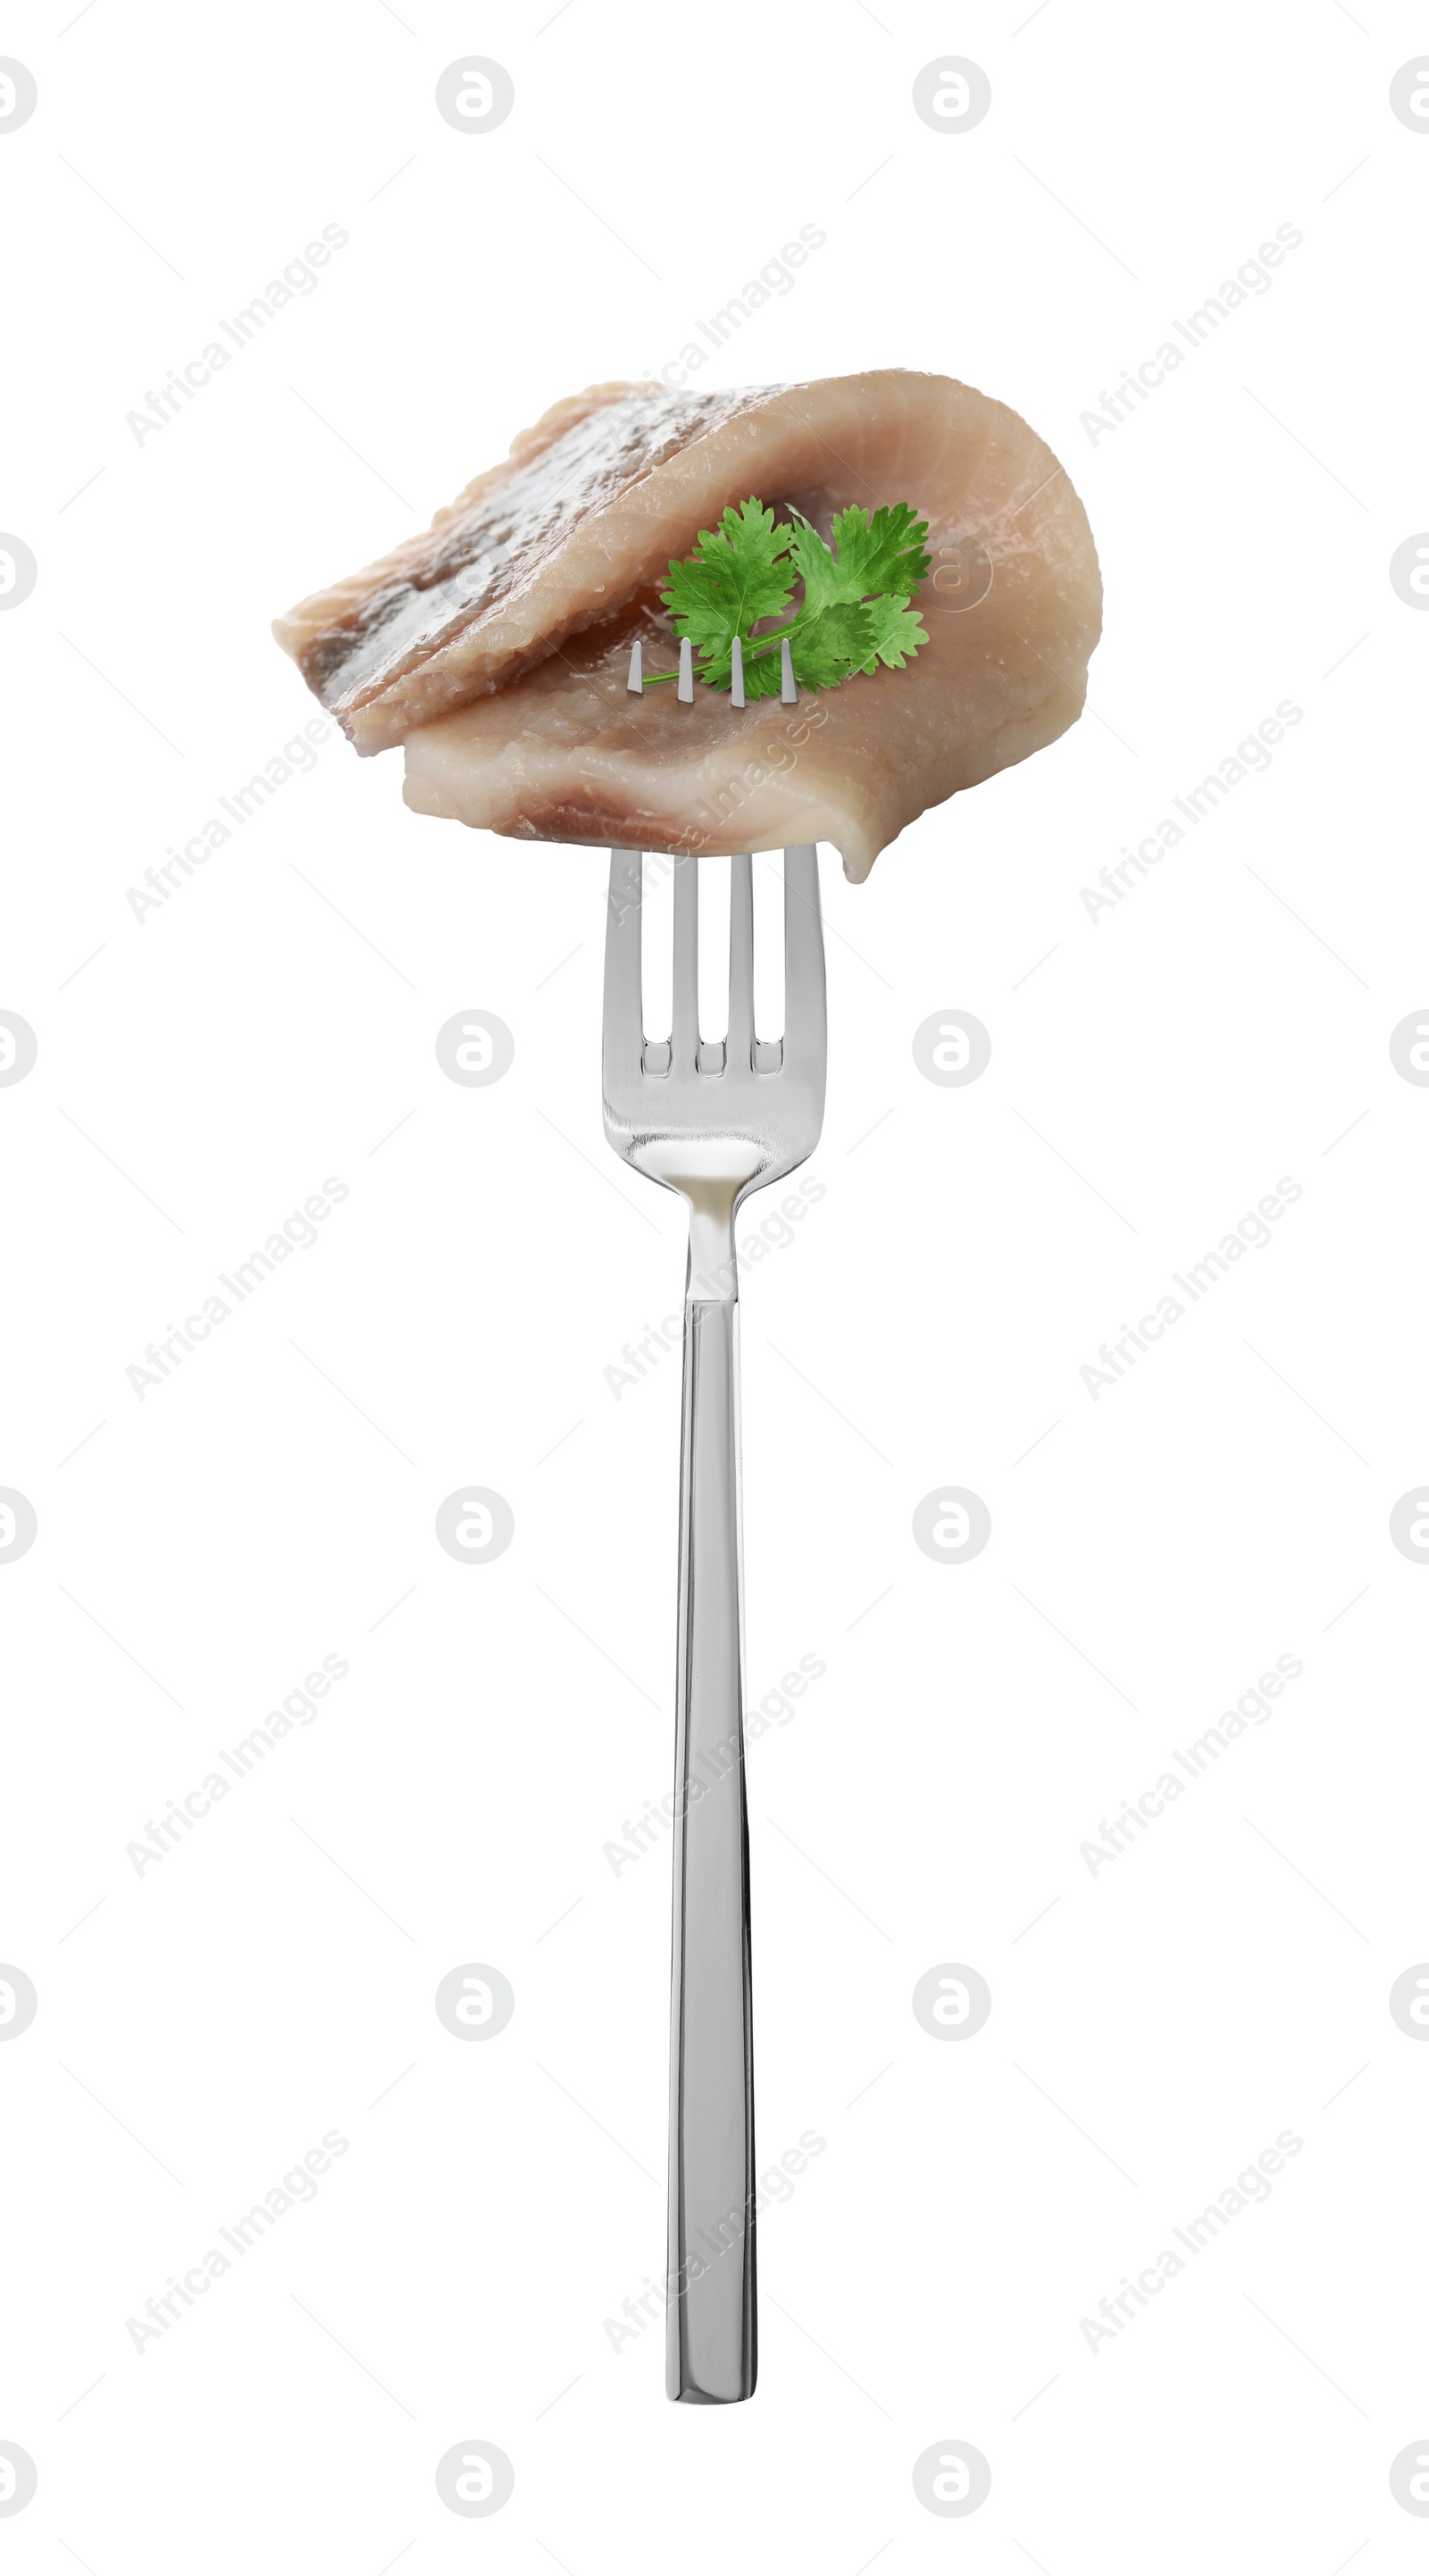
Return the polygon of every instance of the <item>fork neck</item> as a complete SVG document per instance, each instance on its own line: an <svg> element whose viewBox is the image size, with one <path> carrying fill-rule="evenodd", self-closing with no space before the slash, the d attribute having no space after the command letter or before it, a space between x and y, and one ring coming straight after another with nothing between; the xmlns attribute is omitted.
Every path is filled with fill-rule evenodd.
<svg viewBox="0 0 1429 2576"><path fill-rule="evenodd" d="M737 1184L710 1182L684 1185L690 1208L689 1257L686 1292L687 1303L735 1304L738 1300L737 1264L734 1235L734 1218L739 1192Z"/></svg>

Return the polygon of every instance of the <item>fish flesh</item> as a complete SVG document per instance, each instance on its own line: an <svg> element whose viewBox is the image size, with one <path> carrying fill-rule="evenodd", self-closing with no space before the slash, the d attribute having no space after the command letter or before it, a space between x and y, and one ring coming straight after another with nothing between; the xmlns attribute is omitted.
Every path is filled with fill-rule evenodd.
<svg viewBox="0 0 1429 2576"><path fill-rule="evenodd" d="M516 838L713 854L831 841L854 881L918 814L1054 742L1080 715L1100 623L1100 573L1085 510L1052 452L1011 409L948 377L892 369L783 386L701 394L608 383L557 405L425 530L355 576L305 600L273 629L318 698L363 754L404 744L408 807ZM678 642L659 595L670 563L751 493L782 516L797 507L827 538L840 509L905 501L929 523L930 572L914 600L928 639L903 670L880 668L787 706L766 699L742 708L700 684L690 706L664 686L634 698L625 686L635 641L647 674L674 668Z"/></svg>

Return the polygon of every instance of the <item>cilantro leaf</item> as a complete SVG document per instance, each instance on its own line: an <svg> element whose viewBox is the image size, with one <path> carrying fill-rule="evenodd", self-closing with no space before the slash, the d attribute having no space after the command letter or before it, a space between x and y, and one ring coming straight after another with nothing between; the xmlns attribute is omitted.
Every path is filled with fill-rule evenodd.
<svg viewBox="0 0 1429 2576"><path fill-rule="evenodd" d="M812 524L800 514L792 534L790 549L794 565L803 581L805 594L802 616L812 621L828 606L844 601L855 602L862 596L861 591L851 591L844 585L840 567L826 542Z"/></svg>
<svg viewBox="0 0 1429 2576"><path fill-rule="evenodd" d="M907 601L929 570L931 558L922 550L921 541L928 533L928 522L918 519L906 503L878 508L870 519L864 509L854 506L835 517L832 524L842 588L839 596L863 598L887 592Z"/></svg>
<svg viewBox="0 0 1429 2576"><path fill-rule="evenodd" d="M801 518L791 541L792 556L805 585L805 613L816 616L835 603L856 603L878 593L891 593L907 601L929 569L930 559L919 542L927 533L927 521L918 520L907 504L880 508L870 518L857 504L833 518L837 557L809 522Z"/></svg>
<svg viewBox="0 0 1429 2576"><path fill-rule="evenodd" d="M927 639L926 630L918 613L910 610L907 599L896 595L879 597L866 605L865 612L871 623L873 654L887 667L900 669Z"/></svg>
<svg viewBox="0 0 1429 2576"><path fill-rule="evenodd" d="M701 531L692 558L671 564L663 599L680 639L689 638L701 663L700 677L708 686L728 688L731 674L731 644L736 633L746 640L756 621L784 614L792 594L794 571L786 550L792 531L752 496L738 508L726 508L717 532Z"/></svg>
<svg viewBox="0 0 1429 2576"><path fill-rule="evenodd" d="M859 603L835 602L806 624L802 618L769 638L756 638L744 657L746 699L777 697L782 685L782 655L775 649L753 658L762 642L776 647L787 634L795 679L803 688L815 691L841 684L859 670L875 668L880 630L875 609Z"/></svg>
<svg viewBox="0 0 1429 2576"><path fill-rule="evenodd" d="M790 640L795 675L800 684L812 690L837 686L858 670L872 665L876 649L874 621L868 609L855 602L836 602L823 609L808 626Z"/></svg>

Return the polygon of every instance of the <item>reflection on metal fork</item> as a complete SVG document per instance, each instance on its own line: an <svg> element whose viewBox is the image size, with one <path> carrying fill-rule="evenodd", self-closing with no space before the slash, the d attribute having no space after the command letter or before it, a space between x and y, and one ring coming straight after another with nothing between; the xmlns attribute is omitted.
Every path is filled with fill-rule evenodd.
<svg viewBox="0 0 1429 2576"><path fill-rule="evenodd" d="M742 1199L804 1162L821 1133L826 1067L826 1007L816 848L785 850L785 1026L782 1044L755 1044L751 857L731 860L729 1017L723 1049L699 1043L697 859L676 862L672 1038L667 1045L646 1042L641 1011L641 853L613 850L606 943L603 1088L606 1135L626 1162L686 1198L691 1216L684 1338L678 1614L666 2394L685 2403L734 2403L753 2394L757 2365L748 1837L744 1777L738 1397L738 1285L733 1225Z"/></svg>

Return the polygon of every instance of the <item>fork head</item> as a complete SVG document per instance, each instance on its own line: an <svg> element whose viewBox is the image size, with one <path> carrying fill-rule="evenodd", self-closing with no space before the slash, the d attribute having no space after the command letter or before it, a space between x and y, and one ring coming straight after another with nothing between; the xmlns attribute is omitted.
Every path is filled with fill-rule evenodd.
<svg viewBox="0 0 1429 2576"><path fill-rule="evenodd" d="M758 1044L754 1034L752 862L748 854L731 859L729 1030L723 1045L700 1042L698 1023L698 929L696 857L675 860L672 1034L668 1045L645 1038L641 1002L641 852L621 849L612 851L606 948L603 1059L604 1120L608 1142L631 1166L687 1197L694 1216L726 1238L741 1199L800 1165L814 1149L821 1131L826 1075L826 999L816 846L802 845L784 852L785 1031L782 1043Z"/></svg>

